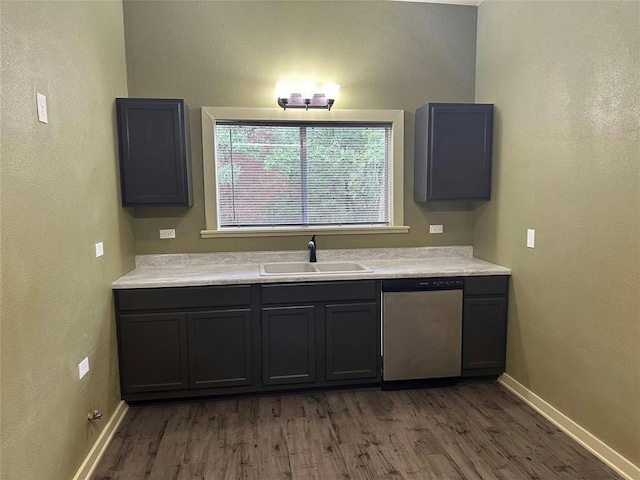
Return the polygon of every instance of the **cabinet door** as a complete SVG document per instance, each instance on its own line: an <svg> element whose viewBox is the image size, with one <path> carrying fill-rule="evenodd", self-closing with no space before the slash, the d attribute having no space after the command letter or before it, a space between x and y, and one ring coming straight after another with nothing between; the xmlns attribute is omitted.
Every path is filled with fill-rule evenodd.
<svg viewBox="0 0 640 480"><path fill-rule="evenodd" d="M415 186L414 197L417 202L448 200L490 200L492 140L493 105L481 104L430 104L419 109L416 113L415 166Z"/></svg>
<svg viewBox="0 0 640 480"><path fill-rule="evenodd" d="M251 385L252 381L251 330L251 321L250 308L229 310L193 313L188 313L189 335L189 356L190 388L209 388Z"/></svg>
<svg viewBox="0 0 640 480"><path fill-rule="evenodd" d="M263 385L269 385L312 383L316 381L315 321L316 315L316 310L314 306L294 306L290 307L264 308L262 312L263 372Z"/></svg>
<svg viewBox="0 0 640 480"><path fill-rule="evenodd" d="M122 315L118 316L121 378L122 393L131 393L176 390L188 388L188 371L186 315L182 313L173 314L140 314Z"/></svg>
<svg viewBox="0 0 640 480"><path fill-rule="evenodd" d="M327 380L340 380L374 378L378 377L378 361L380 354L380 326L375 303L360 304L326 305L326 370Z"/></svg>
<svg viewBox="0 0 640 480"><path fill-rule="evenodd" d="M192 206L190 166L188 151L188 135L186 113L186 107L183 100L161 99L122 99L117 99L118 132L120 145L120 165L122 202L123 206L156 205Z"/></svg>
<svg viewBox="0 0 640 480"><path fill-rule="evenodd" d="M507 299L503 297L496 298L472 298L464 300L463 329L463 341L462 364L463 373L481 375L483 369L488 370L487 374L498 374L504 372L506 347L507 311Z"/></svg>

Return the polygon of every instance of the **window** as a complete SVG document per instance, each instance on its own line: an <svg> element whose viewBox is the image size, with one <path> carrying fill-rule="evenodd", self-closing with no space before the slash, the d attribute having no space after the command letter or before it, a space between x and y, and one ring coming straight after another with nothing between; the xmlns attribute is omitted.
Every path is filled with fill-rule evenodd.
<svg viewBox="0 0 640 480"><path fill-rule="evenodd" d="M399 233L409 231L402 224L402 137L403 111L285 111L277 109L203 108L203 158L204 162L206 229L201 232L202 237L277 235L352 233Z"/></svg>

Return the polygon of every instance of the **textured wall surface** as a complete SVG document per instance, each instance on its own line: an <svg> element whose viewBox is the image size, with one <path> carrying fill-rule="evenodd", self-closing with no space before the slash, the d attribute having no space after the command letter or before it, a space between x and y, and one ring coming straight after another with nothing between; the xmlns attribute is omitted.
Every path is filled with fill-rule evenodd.
<svg viewBox="0 0 640 480"><path fill-rule="evenodd" d="M1 440L2 462L0 478L10 480L67 480L72 477L119 401L115 329L110 282L133 267L133 221L119 206L114 97L127 95L122 8L121 2L1 2L0 17L2 55L1 112L1 254ZM49 124L37 123L35 92L47 94ZM77 376L77 363L89 355L91 372L80 382ZM106 415L101 422L87 423L87 413L96 408ZM104 241L105 256L96 260L93 243Z"/></svg>
<svg viewBox="0 0 640 480"><path fill-rule="evenodd" d="M413 204L413 117L415 109L430 101L473 102L474 93L476 7L392 2L244 2L144 2L126 1L124 9L129 91L131 97L176 97L185 99L191 108L191 130L195 201L192 209L137 209L135 222L138 253L213 251L267 249L304 249L307 239L300 237L284 237L252 239L201 239L199 233L204 227L203 186L200 131L200 107L275 107L274 86L278 80L307 76L320 82L332 80L343 85L336 108L361 109L405 109L405 224L412 226L409 234L381 235L329 236L319 239L320 248L470 244L472 236L470 204L456 203L425 207ZM160 228L176 228L176 240L158 240ZM428 235L428 223L444 224L444 235Z"/></svg>
<svg viewBox="0 0 640 480"><path fill-rule="evenodd" d="M640 2L498 2L486 1L479 6L478 21L476 102L495 102L496 110L493 202L480 205L473 211L475 255L508 266L513 269L513 287L510 305L507 372L637 465L640 461L640 94ZM536 249L525 248L526 228L536 228Z"/></svg>

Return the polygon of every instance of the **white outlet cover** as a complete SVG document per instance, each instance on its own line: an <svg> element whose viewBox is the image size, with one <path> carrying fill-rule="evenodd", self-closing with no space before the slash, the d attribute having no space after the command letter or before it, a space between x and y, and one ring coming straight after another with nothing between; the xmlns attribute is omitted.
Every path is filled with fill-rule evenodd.
<svg viewBox="0 0 640 480"><path fill-rule="evenodd" d="M159 231L159 235L160 239L174 239L176 236L175 229L160 229Z"/></svg>
<svg viewBox="0 0 640 480"><path fill-rule="evenodd" d="M78 371L79 379L82 379L89 371L89 361L88 357L85 357L79 365L78 363Z"/></svg>
<svg viewBox="0 0 640 480"><path fill-rule="evenodd" d="M104 247L103 242L100 242L95 244L95 254L96 258L103 256L104 252Z"/></svg>
<svg viewBox="0 0 640 480"><path fill-rule="evenodd" d="M535 230L533 229L527 229L527 247L530 248L535 248Z"/></svg>
<svg viewBox="0 0 640 480"><path fill-rule="evenodd" d="M439 234L443 233L443 225L429 225L429 233L432 234Z"/></svg>
<svg viewBox="0 0 640 480"><path fill-rule="evenodd" d="M48 120L46 99L46 95L36 92L37 107L38 121L47 124Z"/></svg>

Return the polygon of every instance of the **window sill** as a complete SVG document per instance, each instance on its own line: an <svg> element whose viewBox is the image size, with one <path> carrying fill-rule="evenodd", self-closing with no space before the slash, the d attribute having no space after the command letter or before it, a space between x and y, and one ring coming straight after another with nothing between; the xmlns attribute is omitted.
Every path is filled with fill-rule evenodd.
<svg viewBox="0 0 640 480"><path fill-rule="evenodd" d="M200 232L201 238L222 238L245 237L269 237L292 236L306 236L315 234L324 235L384 234L396 234L409 233L410 226L396 226L374 227L369 226L359 227L348 226L350 227L296 227L286 228L280 227L256 229L235 229L229 228L222 230L203 230Z"/></svg>

